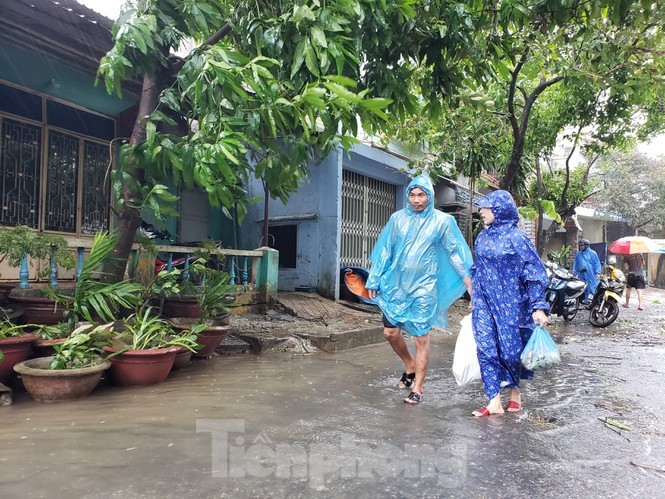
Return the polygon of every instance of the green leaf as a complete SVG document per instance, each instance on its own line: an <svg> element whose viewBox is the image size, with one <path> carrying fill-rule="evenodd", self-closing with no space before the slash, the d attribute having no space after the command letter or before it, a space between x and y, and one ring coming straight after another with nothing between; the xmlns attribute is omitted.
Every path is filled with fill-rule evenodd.
<svg viewBox="0 0 665 499"><path fill-rule="evenodd" d="M148 121L146 125L146 142L149 147L151 148L155 141L156 128L155 124L151 121Z"/></svg>
<svg viewBox="0 0 665 499"><path fill-rule="evenodd" d="M365 99L361 102L361 106L373 111L377 111L383 109L392 103L393 101L392 99L380 98L371 98L369 99Z"/></svg>
<svg viewBox="0 0 665 499"><path fill-rule="evenodd" d="M344 87L336 83L332 82L324 82L323 86L339 97L343 99L352 103L359 103L361 100L359 96L352 92L348 90Z"/></svg>
<svg viewBox="0 0 665 499"><path fill-rule="evenodd" d="M304 49L305 62L307 67L311 73L318 77L320 73L319 71L318 62L315 52L310 43L308 38Z"/></svg>
<svg viewBox="0 0 665 499"><path fill-rule="evenodd" d="M325 34L319 27L313 26L310 31L312 41L316 43L319 47L327 48L328 44Z"/></svg>
<svg viewBox="0 0 665 499"><path fill-rule="evenodd" d="M293 78L303 64L304 60L305 45L307 40L306 38L302 38L298 43L295 50L294 57L292 64L291 74L291 78Z"/></svg>

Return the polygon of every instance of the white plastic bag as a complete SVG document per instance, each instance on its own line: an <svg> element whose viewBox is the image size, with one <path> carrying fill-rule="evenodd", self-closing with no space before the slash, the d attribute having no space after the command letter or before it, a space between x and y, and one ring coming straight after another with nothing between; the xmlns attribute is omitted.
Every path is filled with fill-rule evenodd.
<svg viewBox="0 0 665 499"><path fill-rule="evenodd" d="M472 322L472 317L470 313L461 320L461 329L457 339L454 353L454 357L452 371L459 386L463 386L474 380L481 380L481 374L477 354L477 346L473 335Z"/></svg>

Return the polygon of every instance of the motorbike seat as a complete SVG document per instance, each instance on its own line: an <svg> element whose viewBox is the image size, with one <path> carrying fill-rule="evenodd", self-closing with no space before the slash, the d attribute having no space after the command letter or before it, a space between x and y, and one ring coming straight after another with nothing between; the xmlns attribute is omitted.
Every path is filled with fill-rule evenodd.
<svg viewBox="0 0 665 499"><path fill-rule="evenodd" d="M576 291L583 289L586 285L587 284L582 281L571 281L568 283L568 287L573 290Z"/></svg>

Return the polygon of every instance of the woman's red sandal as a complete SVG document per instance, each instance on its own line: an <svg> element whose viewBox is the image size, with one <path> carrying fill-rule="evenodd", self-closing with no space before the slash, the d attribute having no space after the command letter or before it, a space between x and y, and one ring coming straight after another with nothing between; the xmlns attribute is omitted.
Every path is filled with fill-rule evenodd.
<svg viewBox="0 0 665 499"><path fill-rule="evenodd" d="M519 412L522 408L521 403L511 400L508 404L506 408L509 412Z"/></svg>

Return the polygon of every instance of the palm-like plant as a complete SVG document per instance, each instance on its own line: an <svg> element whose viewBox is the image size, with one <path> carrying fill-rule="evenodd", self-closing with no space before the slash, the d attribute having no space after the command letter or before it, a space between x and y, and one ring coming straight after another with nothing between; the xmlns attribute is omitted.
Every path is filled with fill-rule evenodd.
<svg viewBox="0 0 665 499"><path fill-rule="evenodd" d="M104 360L103 353L103 347L110 345L116 333L113 331L112 324L108 324L93 326L88 324L81 326L74 330L64 343L54 346L56 352L49 366L49 369L59 370L66 369L74 369L92 366L100 363Z"/></svg>
<svg viewBox="0 0 665 499"><path fill-rule="evenodd" d="M85 261L80 273L73 295L67 295L51 288L46 292L66 309L65 316L72 332L79 321L84 320L91 322L103 321L108 322L115 320L118 312L121 308L136 309L142 298L144 288L141 284L125 281L110 283L105 283L98 280L96 276L114 248L116 243L116 236L106 231L96 233L90 253Z"/></svg>
<svg viewBox="0 0 665 499"><path fill-rule="evenodd" d="M235 286L229 283L230 277L228 273L223 271L211 269L204 269L205 275L201 292L198 298L199 305L201 310L201 322L206 323L212 321L219 316L228 312L233 305L235 298Z"/></svg>
<svg viewBox="0 0 665 499"><path fill-rule="evenodd" d="M124 330L119 339L127 344L123 351L128 349L137 350L143 350L173 346L181 346L189 349L193 351L197 349L196 338L198 334L203 328L203 326L192 328L176 335L170 323L154 313L153 307L146 307L145 309L133 314L124 321Z"/></svg>

